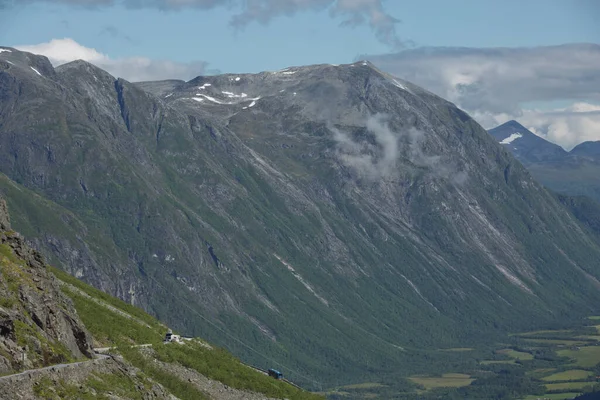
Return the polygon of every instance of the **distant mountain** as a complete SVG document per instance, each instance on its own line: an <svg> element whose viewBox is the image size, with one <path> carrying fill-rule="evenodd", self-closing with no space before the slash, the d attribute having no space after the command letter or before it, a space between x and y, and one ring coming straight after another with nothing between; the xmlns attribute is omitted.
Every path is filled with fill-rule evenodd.
<svg viewBox="0 0 600 400"><path fill-rule="evenodd" d="M569 152L554 144L534 134L515 121L510 121L488 131L497 141L508 149L532 174L536 179L547 187L559 193L570 195L586 195L600 202L600 141L594 142L585 142L578 145Z"/></svg>
<svg viewBox="0 0 600 400"><path fill-rule="evenodd" d="M600 161L600 141L588 141L580 144L571 150L569 154L572 155L587 157L596 161Z"/></svg>
<svg viewBox="0 0 600 400"><path fill-rule="evenodd" d="M567 152L559 146L548 141L534 134L516 121L512 120L490 130L489 133L501 144L511 151L515 157L525 165L532 163L542 162L555 160L565 156Z"/></svg>
<svg viewBox="0 0 600 400"><path fill-rule="evenodd" d="M367 62L339 65L312 65L259 73L200 76L188 82L174 81L132 84L81 60L54 68L46 58L5 47L0 56L0 189L16 216L12 225L73 275L146 310L186 335L203 337L266 369L276 361L293 381L314 389L358 382L399 383L401 377L431 371L432 363L451 373L454 361L462 355L438 350L502 342L506 333L540 329L600 313L600 243L513 156L464 111L417 86L382 72Z"/></svg>

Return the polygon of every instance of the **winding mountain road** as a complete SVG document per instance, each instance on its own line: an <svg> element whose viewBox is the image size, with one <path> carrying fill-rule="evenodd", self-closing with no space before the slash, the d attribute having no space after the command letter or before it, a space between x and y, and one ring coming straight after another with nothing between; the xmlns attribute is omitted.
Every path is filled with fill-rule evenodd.
<svg viewBox="0 0 600 400"><path fill-rule="evenodd" d="M83 361L72 363L58 364L40 368L27 370L17 373L9 375L1 376L0 381L3 381L15 378L16 377L25 375L38 373L47 370L54 371L68 367L73 367L94 361L101 359L103 360L112 358L111 356L103 354L96 354L95 358Z"/></svg>

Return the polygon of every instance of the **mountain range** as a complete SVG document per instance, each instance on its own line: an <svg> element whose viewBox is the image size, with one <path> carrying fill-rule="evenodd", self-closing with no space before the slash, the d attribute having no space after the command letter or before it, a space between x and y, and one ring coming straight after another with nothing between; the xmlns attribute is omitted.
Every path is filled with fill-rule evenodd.
<svg viewBox="0 0 600 400"><path fill-rule="evenodd" d="M534 134L516 121L510 121L488 131L489 133L508 149L530 172L536 179L547 187L557 192L572 195L585 195L600 202L600 141L589 141L581 143L568 152L561 147L546 140Z"/></svg>
<svg viewBox="0 0 600 400"><path fill-rule="evenodd" d="M277 361L286 375L308 388L369 381L394 383L406 375L451 365L460 356L439 350L500 341L508 333L569 323L600 311L600 242L591 229L576 218L574 211L545 189L509 151L457 106L417 86L387 74L365 61L344 65L314 65L260 73L200 76L190 81L128 82L85 62L76 61L54 68L46 58L9 48L0 48L0 191L13 211L13 226L31 240L33 246L48 255L49 261L93 286L140 307L189 336L202 336L265 369Z"/></svg>

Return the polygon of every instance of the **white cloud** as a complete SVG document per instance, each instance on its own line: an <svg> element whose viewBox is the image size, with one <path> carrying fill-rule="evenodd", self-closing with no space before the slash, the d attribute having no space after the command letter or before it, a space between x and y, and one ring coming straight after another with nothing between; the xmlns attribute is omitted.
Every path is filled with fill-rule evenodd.
<svg viewBox="0 0 600 400"><path fill-rule="evenodd" d="M468 112L487 129L514 118L552 141L568 149L584 140L600 140L597 111L600 98L600 46L591 44L572 44L567 45L531 48L496 48L488 49L466 48L425 48L378 56L359 56L360 60L366 57L383 70L419 85L453 102ZM535 110L526 104L533 102L538 103L570 100L573 104L569 109Z"/></svg>
<svg viewBox="0 0 600 400"><path fill-rule="evenodd" d="M566 108L548 111L530 110L523 110L522 114L518 121L528 127L533 127L532 132L552 142L559 144L567 150L570 150L578 144L585 141L596 141L600 140L600 106L587 103L576 103L571 106Z"/></svg>
<svg viewBox="0 0 600 400"><path fill-rule="evenodd" d="M130 81L137 81L171 79L181 79L188 80L206 72L207 63L202 61L187 63L180 63L164 60L155 60L143 57L112 58L92 48L86 47L69 38L63 39L54 39L48 42L34 45L13 46L20 50L46 56L56 66L79 59L89 62L105 70L114 76L123 78Z"/></svg>
<svg viewBox="0 0 600 400"><path fill-rule="evenodd" d="M399 172L397 165L401 157L405 157L415 166L423 168L436 177L447 179L455 184L462 185L467 181L467 173L451 163L443 160L441 156L428 154L425 150L427 139L426 133L413 127L396 132L391 129L389 116L384 114L376 114L367 118L366 125L366 133L371 139L357 138L334 127L329 126L337 146L337 156L344 165L350 168L362 178L373 181L397 177Z"/></svg>

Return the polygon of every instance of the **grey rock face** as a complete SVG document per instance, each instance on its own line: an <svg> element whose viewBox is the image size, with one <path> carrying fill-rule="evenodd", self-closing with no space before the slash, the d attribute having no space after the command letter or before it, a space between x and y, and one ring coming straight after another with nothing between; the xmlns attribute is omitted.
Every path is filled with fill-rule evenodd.
<svg viewBox="0 0 600 400"><path fill-rule="evenodd" d="M9 218L3 198L0 202L0 220L3 228L0 234L0 245L2 246L0 288L0 296L2 300L0 307L0 368L6 373L16 370L66 361L67 357L78 358L86 357L91 358L93 354L91 337L79 319L71 301L62 294L54 276L47 271L43 258L38 252L30 248L19 234L6 230ZM66 350L57 351L58 346Z"/></svg>
<svg viewBox="0 0 600 400"><path fill-rule="evenodd" d="M225 346L263 366L265 353L285 360L294 369L321 380L335 379L341 369L349 380L365 374L367 359L373 369L423 368L418 349L494 340L503 334L555 322L558 315L576 318L594 313L600 296L590 277L600 277L595 260L600 259L600 246L506 149L456 106L414 85L388 75L365 62L339 66L319 65L264 73L199 77L191 81L130 84L83 62L66 64L42 80L26 74L27 65L16 62L0 71L0 171L11 179L0 180L10 206L52 211L18 221L36 244L63 262L68 272L142 307L190 335L198 335ZM259 351L253 352L221 332L225 330Z"/></svg>

